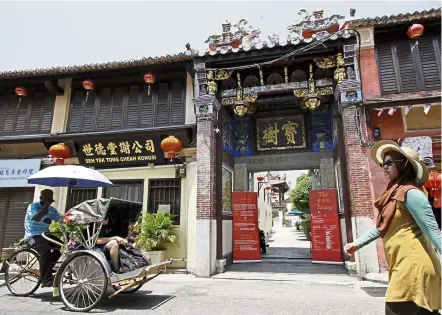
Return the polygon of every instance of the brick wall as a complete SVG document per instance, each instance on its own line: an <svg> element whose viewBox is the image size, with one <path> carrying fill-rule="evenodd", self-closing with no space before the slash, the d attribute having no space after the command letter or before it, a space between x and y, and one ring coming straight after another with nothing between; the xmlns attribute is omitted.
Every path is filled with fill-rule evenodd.
<svg viewBox="0 0 442 315"><path fill-rule="evenodd" d="M361 50L360 55L360 65L362 86L364 98L377 97L381 96L381 89L379 80L379 76L375 51L372 47L367 49Z"/></svg>
<svg viewBox="0 0 442 315"><path fill-rule="evenodd" d="M373 193L371 184L371 180L369 164L369 159L370 147L361 146L356 120L356 111L359 111L361 116L360 119L363 123L365 120L363 110L352 108L343 110L343 122L344 140L347 162L347 173L349 185L351 212L354 216L362 216L373 217L373 208L372 204L373 200ZM362 123L362 133L365 134L365 124Z"/></svg>
<svg viewBox="0 0 442 315"><path fill-rule="evenodd" d="M215 195L216 187L216 171L215 167L216 155L216 145L213 121L211 119L198 121L197 126L197 208L197 219L216 219L216 193Z"/></svg>
<svg viewBox="0 0 442 315"><path fill-rule="evenodd" d="M232 169L234 168L234 160L232 156L223 149L222 154L222 163Z"/></svg>

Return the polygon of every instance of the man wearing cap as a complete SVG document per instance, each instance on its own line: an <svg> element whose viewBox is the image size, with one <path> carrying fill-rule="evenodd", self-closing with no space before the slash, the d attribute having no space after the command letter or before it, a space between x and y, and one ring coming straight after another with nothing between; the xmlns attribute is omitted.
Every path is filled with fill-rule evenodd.
<svg viewBox="0 0 442 315"><path fill-rule="evenodd" d="M40 276L42 283L42 287L49 287L53 285L52 272L52 265L56 263L61 255L60 251L55 250L51 251L52 247L47 240L42 237L42 233L46 233L49 232L49 227L52 221L61 221L63 217L51 204L54 202L53 197L53 190L46 189L41 191L40 197L40 201L29 205L27 211L24 224L25 228L25 238L28 243L36 248L40 256L39 262L40 268Z"/></svg>

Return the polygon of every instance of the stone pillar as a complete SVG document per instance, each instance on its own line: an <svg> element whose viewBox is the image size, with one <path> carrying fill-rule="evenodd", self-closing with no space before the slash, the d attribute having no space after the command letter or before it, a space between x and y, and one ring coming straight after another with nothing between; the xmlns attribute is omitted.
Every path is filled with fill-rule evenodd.
<svg viewBox="0 0 442 315"><path fill-rule="evenodd" d="M359 113L361 123L365 121L364 112L363 108L347 107L342 110L342 119L344 138L344 142L346 157L346 161L341 161L341 163L347 162L347 175L349 186L350 200L350 204L352 216L353 238L355 240L360 237L366 232L373 227L373 202L374 196L369 165L370 165L370 147L361 144L359 133L365 134L365 125L358 126L356 117ZM357 252L355 257L356 269L357 274L361 277L368 273L379 273L379 267L376 243L373 242Z"/></svg>
<svg viewBox="0 0 442 315"><path fill-rule="evenodd" d="M69 109L71 96L71 90L72 78L68 78L64 79L59 79L57 84L64 89L64 95L57 95L55 100L53 117L51 129L51 134L58 133L62 133L66 132L67 125L69 113Z"/></svg>
<svg viewBox="0 0 442 315"><path fill-rule="evenodd" d="M197 124L197 196L196 241L196 252L195 275L199 277L209 277L215 273L216 255L216 177L216 140L215 135L216 113L221 106L215 97L207 95L202 95L195 100Z"/></svg>
<svg viewBox="0 0 442 315"><path fill-rule="evenodd" d="M248 191L249 181L247 170L247 165L245 164L235 164L234 167L234 191L242 192L246 192Z"/></svg>
<svg viewBox="0 0 442 315"><path fill-rule="evenodd" d="M334 172L334 167L333 158L329 159L321 159L320 164L320 174L321 188L324 189L336 188Z"/></svg>

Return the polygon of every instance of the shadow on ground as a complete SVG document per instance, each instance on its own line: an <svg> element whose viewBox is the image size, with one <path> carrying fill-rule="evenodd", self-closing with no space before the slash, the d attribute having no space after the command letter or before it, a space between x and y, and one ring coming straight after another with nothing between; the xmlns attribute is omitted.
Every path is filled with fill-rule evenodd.
<svg viewBox="0 0 442 315"><path fill-rule="evenodd" d="M114 312L122 309L129 310L154 310L172 300L176 296L168 295L153 295L151 291L141 291L131 294L120 294L110 299L108 297L114 291L108 290L108 291L97 307L87 313L95 314ZM54 306L60 306L60 309L69 312L62 302L60 297L53 297L52 292L38 293L28 298L32 298L45 303L49 303Z"/></svg>
<svg viewBox="0 0 442 315"><path fill-rule="evenodd" d="M290 262L286 261L282 262L267 262L264 260L260 263L238 264L232 264L227 266L226 272L235 272L258 273L276 273L299 274L319 274L342 275L346 275L347 271L344 266L328 265L312 264L311 261L304 261Z"/></svg>

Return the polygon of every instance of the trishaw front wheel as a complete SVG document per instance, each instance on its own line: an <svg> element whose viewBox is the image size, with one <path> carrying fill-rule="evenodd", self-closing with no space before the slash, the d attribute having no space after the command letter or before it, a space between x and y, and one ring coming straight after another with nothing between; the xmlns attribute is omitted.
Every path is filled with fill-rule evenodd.
<svg viewBox="0 0 442 315"><path fill-rule="evenodd" d="M28 296L34 293L38 289L40 285L39 258L38 253L34 250L25 248L15 251L4 263L6 264L5 277L5 282L8 289L13 295L20 296Z"/></svg>
<svg viewBox="0 0 442 315"><path fill-rule="evenodd" d="M94 308L100 301L106 292L108 284L108 277L106 271L98 259L94 256L90 254L85 253L77 256L74 256L67 262L61 271L61 275L59 285L61 298L64 304L69 310L77 312L86 312Z"/></svg>

